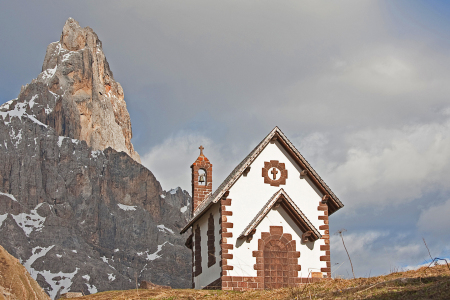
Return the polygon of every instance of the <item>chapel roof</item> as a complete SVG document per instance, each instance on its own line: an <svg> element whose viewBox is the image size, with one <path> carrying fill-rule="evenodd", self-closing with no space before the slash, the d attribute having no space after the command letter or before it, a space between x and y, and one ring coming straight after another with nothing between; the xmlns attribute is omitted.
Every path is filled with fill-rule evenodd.
<svg viewBox="0 0 450 300"><path fill-rule="evenodd" d="M323 180L278 127L275 127L235 168L214 192L208 195L198 206L195 210L191 219L186 226L182 229L181 233L183 233L212 205L218 202L224 195L234 184L244 172L247 167L251 165L258 156L273 139L276 139L283 147L296 161L302 169L308 171L308 176L324 195L329 195L331 199L327 203L330 215L344 206L343 204Z"/></svg>

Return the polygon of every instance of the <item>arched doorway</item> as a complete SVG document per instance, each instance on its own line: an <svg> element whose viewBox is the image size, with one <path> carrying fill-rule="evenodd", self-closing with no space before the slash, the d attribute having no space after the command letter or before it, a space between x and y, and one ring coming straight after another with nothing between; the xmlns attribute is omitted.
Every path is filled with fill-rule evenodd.
<svg viewBox="0 0 450 300"><path fill-rule="evenodd" d="M298 273L301 269L301 267L298 263L298 259L300 256L300 252L296 250L296 241L292 239L292 235L287 233L283 233L283 226L270 226L270 232L261 232L261 239L258 240L258 251L253 251L253 255L256 259L256 263L253 268L257 271L257 275L263 285L264 289L270 289L294 286L301 283L301 278L298 277Z"/></svg>
<svg viewBox="0 0 450 300"><path fill-rule="evenodd" d="M264 255L264 289L273 289L287 287L289 286L290 269L288 253L289 253L287 244L286 244L279 240L271 240L265 243L263 257Z"/></svg>

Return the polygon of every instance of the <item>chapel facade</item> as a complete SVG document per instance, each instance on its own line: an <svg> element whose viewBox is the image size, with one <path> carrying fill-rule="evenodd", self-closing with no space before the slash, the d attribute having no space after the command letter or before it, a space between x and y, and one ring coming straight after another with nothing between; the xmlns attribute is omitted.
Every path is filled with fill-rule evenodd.
<svg viewBox="0 0 450 300"><path fill-rule="evenodd" d="M279 128L275 127L230 174L213 193L212 186L212 165L203 152L203 147L200 147L200 155L192 165L192 217L181 233L192 231L185 245L192 250L192 287L196 289L213 289L234 290L265 289L287 287L331 277L329 225L329 216L344 206L341 202Z"/></svg>

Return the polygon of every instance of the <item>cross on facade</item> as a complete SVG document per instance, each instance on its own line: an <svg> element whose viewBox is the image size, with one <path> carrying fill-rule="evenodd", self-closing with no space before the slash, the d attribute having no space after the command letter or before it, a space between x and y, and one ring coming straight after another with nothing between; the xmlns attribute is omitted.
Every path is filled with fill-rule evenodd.
<svg viewBox="0 0 450 300"><path fill-rule="evenodd" d="M200 151L200 156L204 156L203 151L204 147L202 145L199 147Z"/></svg>
<svg viewBox="0 0 450 300"><path fill-rule="evenodd" d="M271 172L271 173L273 176L273 180L276 180L276 174L279 172L275 169L277 168L273 168Z"/></svg>

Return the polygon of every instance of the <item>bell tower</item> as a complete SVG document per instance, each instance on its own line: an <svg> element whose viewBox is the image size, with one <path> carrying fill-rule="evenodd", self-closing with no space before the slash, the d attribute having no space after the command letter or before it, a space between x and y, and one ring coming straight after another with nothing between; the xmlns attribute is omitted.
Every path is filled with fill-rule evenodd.
<svg viewBox="0 0 450 300"><path fill-rule="evenodd" d="M207 158L203 155L204 146L199 146L200 154L196 161L191 165L192 173L192 213L196 209L201 202L206 198L206 196L212 192L212 165Z"/></svg>

